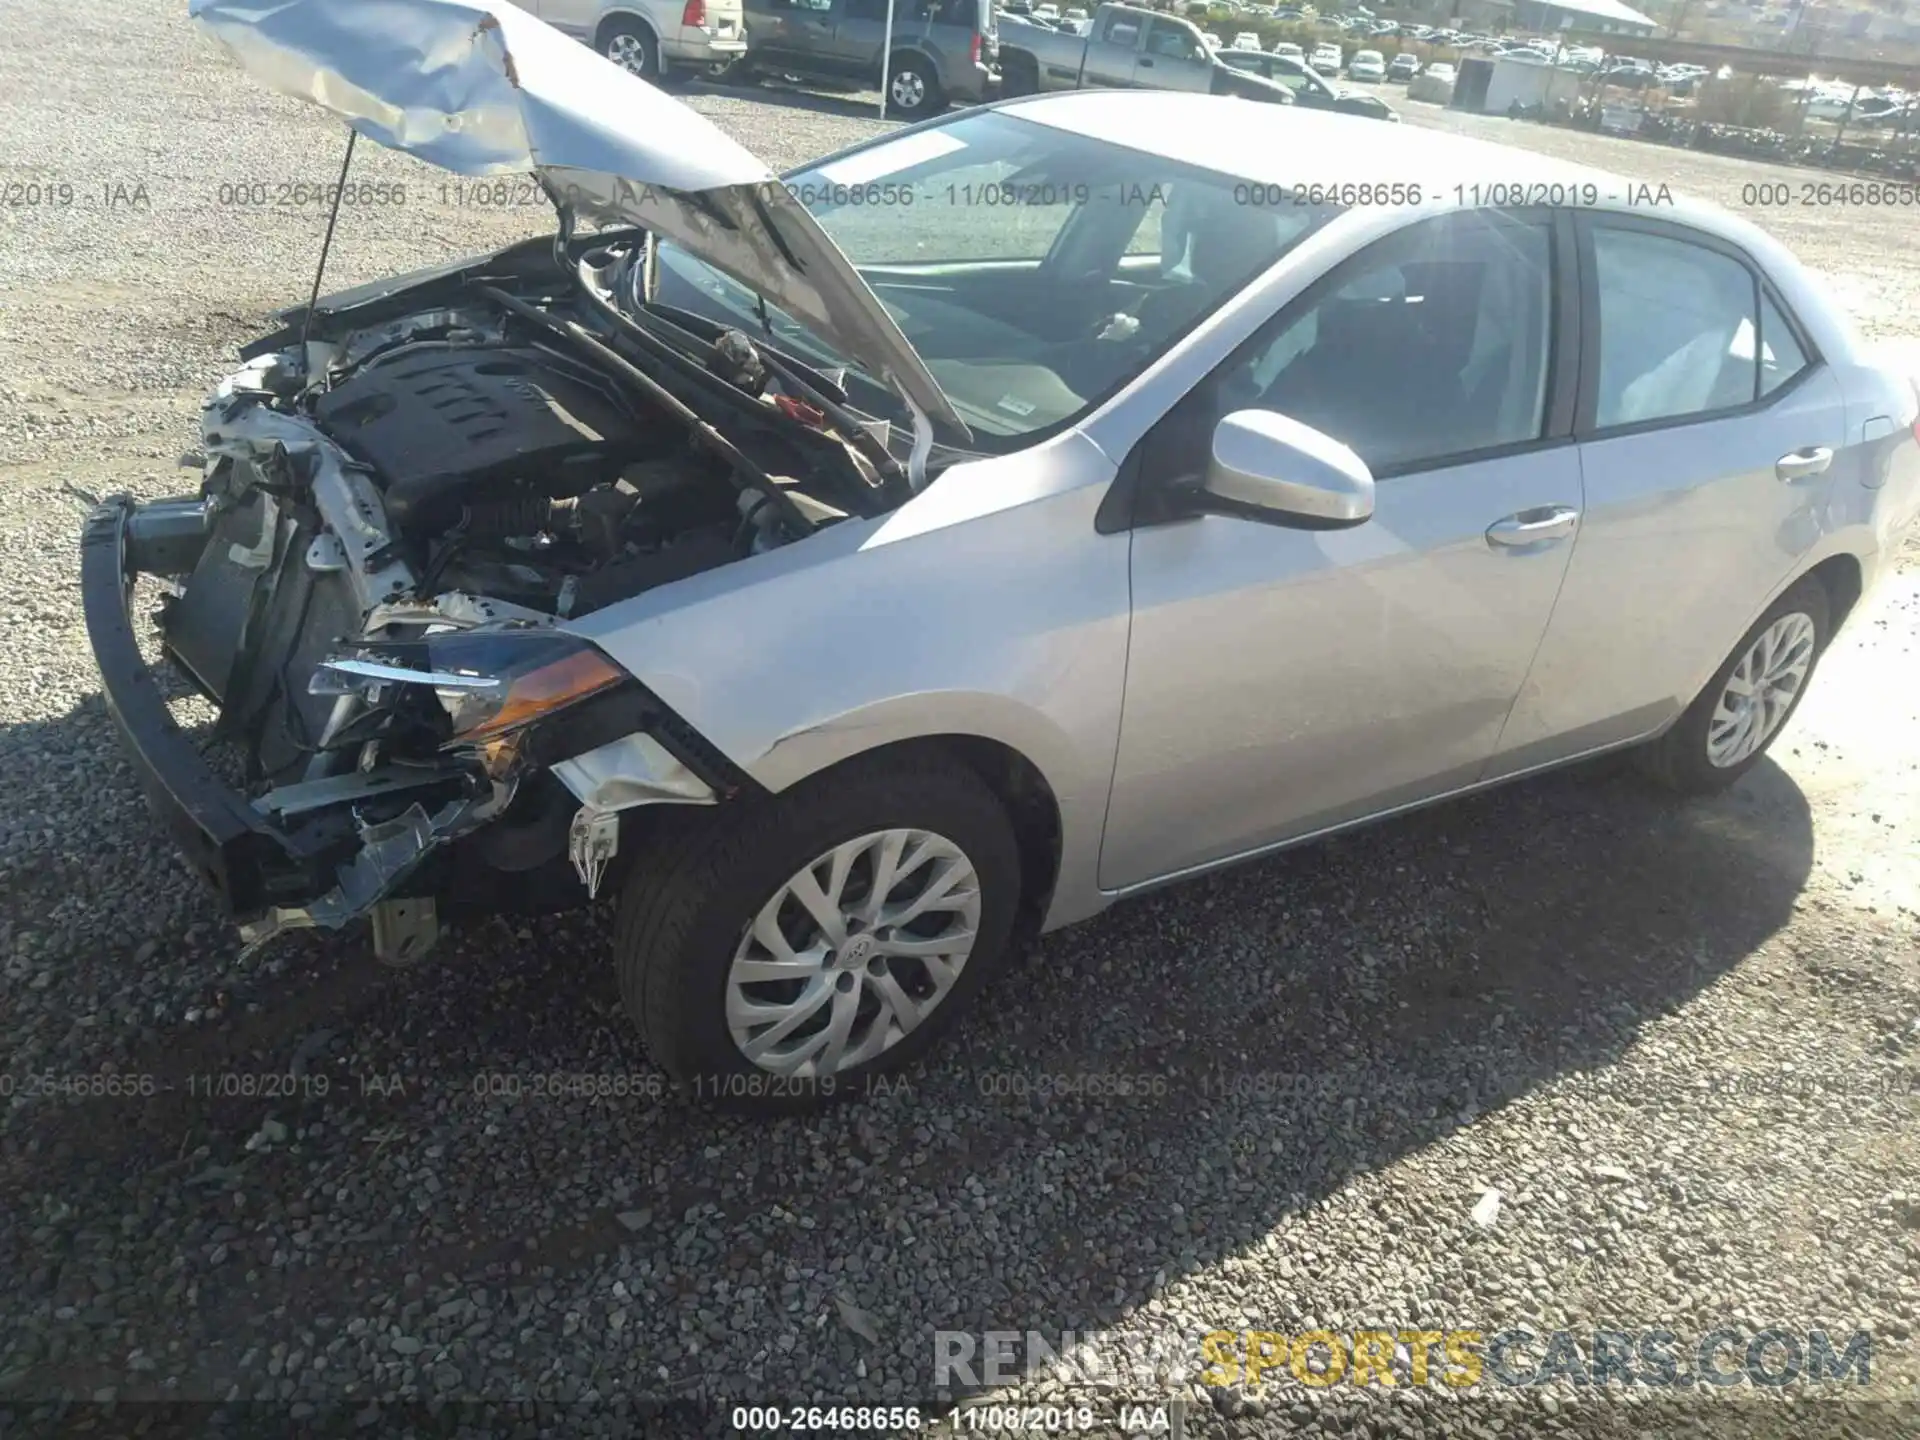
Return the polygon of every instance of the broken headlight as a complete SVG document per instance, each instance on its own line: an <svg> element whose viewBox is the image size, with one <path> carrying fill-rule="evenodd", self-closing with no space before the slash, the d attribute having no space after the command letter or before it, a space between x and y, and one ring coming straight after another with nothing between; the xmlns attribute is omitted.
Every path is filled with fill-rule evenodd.
<svg viewBox="0 0 1920 1440"><path fill-rule="evenodd" d="M444 717L443 746L478 749L489 771L499 776L518 750L518 738L530 726L624 682L627 674L589 642L557 630L528 628L501 630L448 630L412 640L380 642L325 661L316 669L310 688L316 694L358 694L371 705L403 704L431 690Z"/></svg>

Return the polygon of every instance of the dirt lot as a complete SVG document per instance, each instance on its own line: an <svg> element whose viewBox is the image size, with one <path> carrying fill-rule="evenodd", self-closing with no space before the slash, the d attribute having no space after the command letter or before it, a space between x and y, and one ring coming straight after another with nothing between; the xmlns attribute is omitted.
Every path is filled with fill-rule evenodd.
<svg viewBox="0 0 1920 1440"><path fill-rule="evenodd" d="M149 820L105 717L78 610L75 488L157 495L191 488L198 398L272 308L305 295L325 213L282 187L333 181L340 129L246 82L170 0L33 0L10 9L0 74L0 518L0 1276L0 1413L44 1425L65 1398L64 1425L115 1430L138 1400L233 1400L255 1430L314 1415L382 1434L375 1402L549 1400L563 1429L633 1434L631 1417L666 1397L895 1404L934 1399L936 1332L999 1329L1165 1342L1158 1373L1092 1389L1038 1367L1005 1393L1102 1405L1133 1394L1188 1401L1186 1434L1365 1433L1353 1414L1280 1371L1257 1388L1202 1385L1206 1330L1661 1328L1692 1342L1715 1329L1872 1332L1870 1384L1727 1388L1709 1412L1720 1434L1916 1434L1920 1160L1920 565L1912 558L1849 628L1773 759L1716 802L1674 805L1606 765L1523 785L1132 903L1046 942L902 1093L820 1118L761 1125L716 1118L684 1100L537 1095L549 1076L621 1076L643 1091L659 1083L618 1010L600 916L467 930L418 973L382 970L360 938L293 937L243 965L233 937ZM404 181L407 202L343 216L330 279L342 284L472 251L546 226L541 206L443 193L440 174L363 146L360 177ZM1915 212L1793 205L1760 217L1824 272L1874 335L1920 335ZM1368 1407L1370 1433L1665 1433L1666 1414L1567 1384L1460 1398L1439 1387ZM1738 205L1745 185L1794 173L1580 134L1428 111L1408 117L1522 143ZM871 134L871 113L839 99L703 92L691 102L782 167ZM152 1077L153 1095L65 1095L108 1074ZM1489 1189L1502 1197L1490 1228L1469 1218Z"/></svg>

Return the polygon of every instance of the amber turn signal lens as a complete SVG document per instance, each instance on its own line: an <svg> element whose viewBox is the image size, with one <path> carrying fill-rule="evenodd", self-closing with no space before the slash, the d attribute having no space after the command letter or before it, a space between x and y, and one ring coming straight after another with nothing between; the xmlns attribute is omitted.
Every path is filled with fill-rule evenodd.
<svg viewBox="0 0 1920 1440"><path fill-rule="evenodd" d="M624 673L595 649L585 648L567 653L550 662L511 677L506 695L494 710L474 726L456 737L465 742L480 742L528 724L553 711L586 698L621 682Z"/></svg>

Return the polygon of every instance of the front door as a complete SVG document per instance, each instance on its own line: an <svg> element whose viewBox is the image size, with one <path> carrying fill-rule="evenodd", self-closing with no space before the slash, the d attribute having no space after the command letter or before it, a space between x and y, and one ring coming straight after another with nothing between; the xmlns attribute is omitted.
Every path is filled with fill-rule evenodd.
<svg viewBox="0 0 1920 1440"><path fill-rule="evenodd" d="M1147 434L1137 455L1143 492L1188 481L1205 467L1214 421L1235 409L1271 408L1345 441L1376 474L1376 514L1355 529L1312 531L1211 514L1136 526L1132 540L1133 617L1120 741L1100 876L1103 889L1131 887L1475 783L1489 759L1554 608L1583 499L1571 425L1567 363L1553 364L1561 317L1552 281L1554 234L1549 224L1472 213L1422 222L1363 250L1288 306Z"/></svg>
<svg viewBox="0 0 1920 1440"><path fill-rule="evenodd" d="M1135 87L1209 93L1212 85L1213 66L1211 56L1202 49L1191 30L1175 21L1158 18L1151 21L1145 44L1136 59L1132 82Z"/></svg>

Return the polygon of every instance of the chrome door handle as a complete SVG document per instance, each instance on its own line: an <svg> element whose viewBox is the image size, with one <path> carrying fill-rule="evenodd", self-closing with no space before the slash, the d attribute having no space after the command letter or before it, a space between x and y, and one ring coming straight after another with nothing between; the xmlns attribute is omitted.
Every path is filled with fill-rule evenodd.
<svg viewBox="0 0 1920 1440"><path fill-rule="evenodd" d="M1781 457L1776 463L1775 472L1778 479L1785 482L1795 481L1824 473L1830 466L1834 453L1830 447L1807 447Z"/></svg>
<svg viewBox="0 0 1920 1440"><path fill-rule="evenodd" d="M1489 544L1501 547L1518 548L1564 539L1573 534L1579 519L1579 511L1567 506L1546 506L1529 509L1504 518L1489 526L1485 533Z"/></svg>

